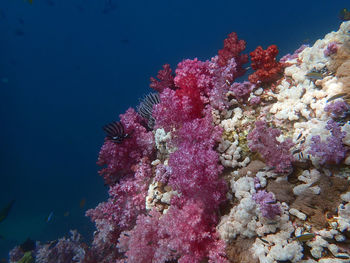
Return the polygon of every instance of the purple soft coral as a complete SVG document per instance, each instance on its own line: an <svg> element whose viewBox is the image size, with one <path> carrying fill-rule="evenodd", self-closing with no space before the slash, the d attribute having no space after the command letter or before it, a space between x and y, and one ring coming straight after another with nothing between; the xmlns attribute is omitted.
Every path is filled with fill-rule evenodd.
<svg viewBox="0 0 350 263"><path fill-rule="evenodd" d="M338 45L337 42L334 41L329 43L324 51L324 55L327 56L328 56L332 55L336 53L338 49Z"/></svg>
<svg viewBox="0 0 350 263"><path fill-rule="evenodd" d="M75 231L70 231L71 234L71 238L63 238L59 239L56 243L41 245L37 252L36 257L36 261L34 262L41 263L64 263L79 262L83 262L85 255L85 251L80 240L80 235Z"/></svg>
<svg viewBox="0 0 350 263"><path fill-rule="evenodd" d="M294 159L292 155L289 150L294 145L291 139L289 138L282 142L277 141L277 137L281 135L281 131L277 129L267 127L266 123L263 121L256 121L255 124L255 129L248 134L247 138L249 141L248 145L252 152L253 151L259 152L259 153L264 159L266 163L270 166L275 167L275 172L282 173L289 172L292 167L291 164Z"/></svg>
<svg viewBox="0 0 350 263"><path fill-rule="evenodd" d="M274 197L273 193L266 192L265 190L259 190L257 193L253 194L253 198L256 203L259 204L260 210L263 216L269 219L273 219L276 216L281 214L281 210L280 206L276 201Z"/></svg>
<svg viewBox="0 0 350 263"><path fill-rule="evenodd" d="M230 86L229 90L233 92L236 99L240 102L246 102L248 99L251 93L255 87L255 85L249 82L246 81L242 83L234 83Z"/></svg>
<svg viewBox="0 0 350 263"><path fill-rule="evenodd" d="M337 101L329 103L325 108L324 110L327 112L331 113L331 116L334 118L341 118L345 117L345 114L348 113L348 112L350 108L348 104L343 100L337 100Z"/></svg>
<svg viewBox="0 0 350 263"><path fill-rule="evenodd" d="M341 162L345 157L346 151L347 153L347 148L344 146L342 141L346 134L346 133L341 131L341 129L335 121L329 120L326 125L326 129L330 131L332 135L328 137L326 142L322 141L319 135L311 137L312 142L309 152L312 155L317 157L321 160L319 161L321 165L326 164L337 164Z"/></svg>
<svg viewBox="0 0 350 263"><path fill-rule="evenodd" d="M288 61L289 60L291 60L299 57L297 56L306 48L310 46L308 45L302 44L304 45L302 45L296 50L295 51L293 54L288 54L284 56L280 59L280 62L284 63Z"/></svg>

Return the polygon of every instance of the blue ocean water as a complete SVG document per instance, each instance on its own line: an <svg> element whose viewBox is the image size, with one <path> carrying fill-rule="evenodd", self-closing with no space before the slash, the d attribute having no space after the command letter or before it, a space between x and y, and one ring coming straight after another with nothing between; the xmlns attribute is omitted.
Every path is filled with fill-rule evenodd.
<svg viewBox="0 0 350 263"><path fill-rule="evenodd" d="M137 106L139 98L151 91L149 87L149 78L156 75L163 64L169 63L174 70L177 63L186 58L210 59L221 48L228 33L236 31L240 39L247 40L246 54L260 45L264 48L275 43L280 49L280 57L287 53L291 53L302 44L310 44L327 33L338 28L340 23L338 12L345 7L350 7L350 3L344 0L336 1L234 1L223 0L215 1L168 1L72 0L68 1L50 0L35 0L31 3L21 0L2 0L0 4L0 100L1 145L0 150L0 209L13 199L15 203L7 218L0 225L0 258L6 258L9 249L28 238L44 241L57 238L66 234L71 229L78 229L87 241L92 235L93 225L84 215L86 209L94 207L107 198L107 190L97 172L96 159L104 137L101 126L114 120L129 107ZM47 223L47 216L53 211L52 219Z"/></svg>

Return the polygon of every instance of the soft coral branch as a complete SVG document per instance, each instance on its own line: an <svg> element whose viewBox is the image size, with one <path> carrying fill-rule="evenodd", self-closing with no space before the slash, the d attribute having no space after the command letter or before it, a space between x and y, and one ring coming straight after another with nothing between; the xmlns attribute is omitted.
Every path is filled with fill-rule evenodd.
<svg viewBox="0 0 350 263"><path fill-rule="evenodd" d="M251 83L256 84L263 84L270 83L278 79L280 76L284 66L284 64L276 61L276 57L278 53L277 45L271 45L264 51L260 45L254 51L250 53L251 59L252 60L251 67L256 71L247 77Z"/></svg>
<svg viewBox="0 0 350 263"><path fill-rule="evenodd" d="M243 40L238 40L237 33L233 32L228 35L228 36L224 41L224 48L218 51L218 58L219 56L218 65L223 66L227 65L228 61L233 58L234 58L237 65L237 73L236 77L239 77L244 75L246 71L243 67L244 64L248 62L248 55L240 53L245 49L247 43Z"/></svg>
<svg viewBox="0 0 350 263"><path fill-rule="evenodd" d="M126 113L120 115L121 121L125 128L126 133L131 134L128 138L124 139L122 143L118 144L110 140L106 139L105 142L100 151L97 164L104 167L99 172L104 178L106 184L111 185L115 184L121 177L132 174L131 167L144 156L151 156L154 149L154 141L152 132L148 132L145 127L141 123L141 118L131 107Z"/></svg>
<svg viewBox="0 0 350 263"><path fill-rule="evenodd" d="M280 130L268 127L264 121L256 121L255 124L255 128L248 134L247 138L249 141L248 145L251 151L258 152L262 157L268 165L274 167L276 172L284 173L285 172L289 172L292 167L293 156L290 152L291 146L292 148L294 144L290 138L289 138L282 142L278 141L277 137L281 135L281 131Z"/></svg>
<svg viewBox="0 0 350 263"><path fill-rule="evenodd" d="M174 78L174 76L171 69L169 64L164 64L163 67L163 69L158 71L158 73L157 77L159 80L156 79L152 77L150 79L151 82L150 87L155 90L159 92L161 92L166 88L175 89Z"/></svg>

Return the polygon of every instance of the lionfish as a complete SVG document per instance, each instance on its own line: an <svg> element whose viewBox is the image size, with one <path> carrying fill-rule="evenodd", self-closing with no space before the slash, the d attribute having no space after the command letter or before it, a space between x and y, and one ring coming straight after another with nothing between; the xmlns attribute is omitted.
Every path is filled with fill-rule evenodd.
<svg viewBox="0 0 350 263"><path fill-rule="evenodd" d="M151 93L147 95L144 98L137 107L137 111L141 117L142 117L149 121L148 122L147 124L150 129L153 129L155 122L155 120L152 115L153 106L159 103L160 103L160 98L158 93Z"/></svg>
<svg viewBox="0 0 350 263"><path fill-rule="evenodd" d="M130 135L130 134L125 133L124 127L122 123L120 121L116 121L103 126L103 130L105 131L107 138L108 139L114 142L119 144L123 142L123 140L131 136Z"/></svg>

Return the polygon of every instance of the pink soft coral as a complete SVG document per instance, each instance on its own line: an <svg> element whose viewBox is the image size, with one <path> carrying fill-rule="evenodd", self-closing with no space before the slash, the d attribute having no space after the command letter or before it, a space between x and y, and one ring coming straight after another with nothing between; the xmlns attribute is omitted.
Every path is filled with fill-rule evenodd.
<svg viewBox="0 0 350 263"><path fill-rule="evenodd" d="M147 131L145 127L141 123L141 117L131 108L129 108L126 113L120 115L121 123L124 125L126 133L130 134L129 138L124 139L122 143L118 144L110 140L106 139L105 142L100 151L97 164L104 167L99 172L104 178L106 184L113 185L123 176L132 174L131 167L144 156L151 156L154 149L154 141L152 133Z"/></svg>
<svg viewBox="0 0 350 263"><path fill-rule="evenodd" d="M152 209L148 215L140 215L137 219L135 227L131 231L127 231L122 233L119 239L118 248L120 252L124 252L127 258L129 263L138 263L140 262L145 263L160 262L164 262L169 259L175 259L175 257L171 257L171 252L166 246L161 248L158 244L159 240L159 235L158 233L160 221L160 213Z"/></svg>
<svg viewBox="0 0 350 263"><path fill-rule="evenodd" d="M135 225L137 216L145 212L145 200L150 179L152 174L150 162L147 157L143 157L139 163L132 168L135 174L122 179L119 183L111 187L110 188L109 193L110 197L107 202L101 203L94 209L88 210L86 214L88 216L95 222L97 230L95 233L93 244L89 257L93 258L97 258L97 262L111 262L121 256L114 247L111 249L112 245L116 245L121 232L131 228Z"/></svg>
<svg viewBox="0 0 350 263"><path fill-rule="evenodd" d="M179 263L193 263L200 262L206 258L210 258L209 262L228 262L225 257L224 243L217 238L215 223L212 214L207 213L207 209L206 204L200 201L189 200L180 206L173 205L162 219L162 224L160 230L160 237L166 238L163 240L172 251L176 251L176 254L181 256L178 260ZM220 259L222 261L215 261Z"/></svg>
<svg viewBox="0 0 350 263"><path fill-rule="evenodd" d="M122 179L119 183L113 186L109 190L109 195L110 197L107 202L101 203L94 209L88 210L86 214L94 221L98 219L105 219L109 221L120 229L120 232L128 228L134 224L137 216L140 213L145 209L145 201L150 177L152 175L150 162L145 156L138 164L133 167L135 174Z"/></svg>
<svg viewBox="0 0 350 263"><path fill-rule="evenodd" d="M150 78L151 82L150 87L159 92L161 92L166 88L175 89L174 78L172 71L169 64L164 64L162 70L159 70L157 77L159 80L156 79L152 77Z"/></svg>
<svg viewBox="0 0 350 263"><path fill-rule="evenodd" d="M152 114L156 121L156 128L163 127L167 132L174 128L180 127L183 123L194 119L198 117L202 110L203 104L199 98L199 94L194 90L192 95L190 90L188 90L187 96L185 91L179 93L181 95L177 95L176 91L169 89L165 89L160 95L161 102L155 105L153 109L153 114Z"/></svg>
<svg viewBox="0 0 350 263"><path fill-rule="evenodd" d="M178 64L176 71L176 75L174 79L176 86L180 88L188 87L195 88L202 92L207 88L209 88L212 84L212 77L209 70L209 61L202 62L196 58L192 60L188 59L184 60Z"/></svg>
<svg viewBox="0 0 350 263"><path fill-rule="evenodd" d="M219 178L223 167L219 164L219 157L217 152L213 149L217 140L220 138L222 131L219 127L214 127L211 120L211 116L206 116L205 118L193 120L184 124L177 132L173 142L178 148L174 153L170 154L169 165L171 172L169 183L173 188L180 191L185 197L205 200L207 206L210 211L214 211L225 198L226 185L224 181Z"/></svg>
<svg viewBox="0 0 350 263"><path fill-rule="evenodd" d="M147 263L155 262L159 263L177 259L178 263L193 263L200 262L205 259L209 259L209 262L216 263L220 262L227 263L228 261L225 257L225 246L224 242L218 239L212 215L206 213L205 205L201 202L188 200L171 206L166 214L162 216L156 211L152 210L149 215L139 215L136 226L130 231L124 232L119 239L118 245L120 252L125 252L129 263L135 263L142 262Z"/></svg>

